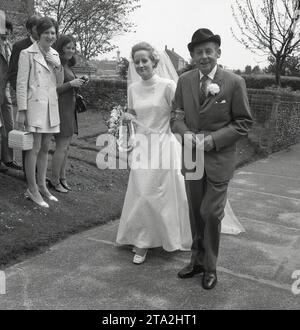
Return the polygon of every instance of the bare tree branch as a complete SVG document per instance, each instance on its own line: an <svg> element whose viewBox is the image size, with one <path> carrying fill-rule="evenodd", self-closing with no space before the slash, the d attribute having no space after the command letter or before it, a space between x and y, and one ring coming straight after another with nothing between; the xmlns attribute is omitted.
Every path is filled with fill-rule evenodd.
<svg viewBox="0 0 300 330"><path fill-rule="evenodd" d="M294 15L300 4L300 0L262 0L260 3L252 0L236 0L235 5L232 5L232 11L239 34L232 28L231 30L234 37L238 41L248 49L257 54L271 55L271 58L275 59L275 65L277 69L276 74L276 81L280 86L280 75L285 62L289 56L300 49L300 39L294 36L300 32L296 29L297 20Z"/></svg>

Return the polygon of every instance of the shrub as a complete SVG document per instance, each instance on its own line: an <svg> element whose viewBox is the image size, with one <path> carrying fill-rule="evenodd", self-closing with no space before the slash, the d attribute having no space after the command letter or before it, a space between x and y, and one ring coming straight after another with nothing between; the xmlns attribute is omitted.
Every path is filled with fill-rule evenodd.
<svg viewBox="0 0 300 330"><path fill-rule="evenodd" d="M246 82L247 88L258 89L265 89L272 86L275 86L275 77L271 75L247 75L243 74L242 76L245 80ZM300 90L300 78L296 77L283 76L281 79L282 83L282 88L289 88L293 91L298 90Z"/></svg>
<svg viewBox="0 0 300 330"><path fill-rule="evenodd" d="M93 79L89 82L94 86L98 88L109 89L115 89L113 88L122 89L126 89L127 87L127 82L126 80L118 79Z"/></svg>
<svg viewBox="0 0 300 330"><path fill-rule="evenodd" d="M281 87L274 85L273 86L269 86L265 88L265 90L279 92L281 94L286 94L291 95L291 94L295 95L300 96L300 90L298 90L294 91L291 87Z"/></svg>
<svg viewBox="0 0 300 330"><path fill-rule="evenodd" d="M247 88L256 89L265 89L276 84L275 81L275 76L268 74L250 74L248 75L244 73L245 74L241 74L241 75L245 80ZM282 84L282 88L290 88L292 92L293 91L299 90L300 92L300 77L282 76L281 79ZM178 72L179 75L183 74L183 73L194 69L197 67L193 64L188 64L182 69ZM235 71L236 75L241 73L239 71Z"/></svg>
<svg viewBox="0 0 300 330"><path fill-rule="evenodd" d="M81 92L86 101L89 108L99 110L106 111L110 112L114 106L118 106L119 105L123 106L126 104L127 88L127 81L121 80L110 80L96 79L92 79L88 85L81 88Z"/></svg>

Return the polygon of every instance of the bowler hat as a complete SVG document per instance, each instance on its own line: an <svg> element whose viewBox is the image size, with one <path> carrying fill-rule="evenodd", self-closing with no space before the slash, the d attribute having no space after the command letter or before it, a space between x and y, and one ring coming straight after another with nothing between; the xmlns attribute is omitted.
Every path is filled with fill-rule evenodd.
<svg viewBox="0 0 300 330"><path fill-rule="evenodd" d="M221 43L221 39L219 35L215 35L208 29L203 28L199 29L193 34L191 42L188 44L188 48L191 53L193 51L195 46L206 42L214 42L218 44L220 47Z"/></svg>

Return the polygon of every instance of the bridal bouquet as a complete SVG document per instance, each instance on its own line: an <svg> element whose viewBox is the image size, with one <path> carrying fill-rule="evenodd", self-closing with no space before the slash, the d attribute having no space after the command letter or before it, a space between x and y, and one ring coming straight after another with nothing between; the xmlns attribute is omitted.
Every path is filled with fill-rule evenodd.
<svg viewBox="0 0 300 330"><path fill-rule="evenodd" d="M123 152L126 151L131 151L132 147L131 143L134 136L134 127L132 122L126 125L123 121L124 116L127 112L127 106L123 107L119 105L112 109L110 118L107 122L108 128L108 133L115 137L119 151Z"/></svg>
<svg viewBox="0 0 300 330"><path fill-rule="evenodd" d="M122 119L123 115L126 111L126 107L123 107L119 105L112 109L110 117L108 121L107 120L108 129L108 133L112 135L117 139L119 139L119 134L120 128L122 125Z"/></svg>

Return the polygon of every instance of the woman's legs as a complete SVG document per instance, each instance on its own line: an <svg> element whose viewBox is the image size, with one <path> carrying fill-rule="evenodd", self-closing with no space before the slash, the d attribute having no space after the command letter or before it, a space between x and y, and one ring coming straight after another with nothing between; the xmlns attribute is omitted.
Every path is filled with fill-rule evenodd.
<svg viewBox="0 0 300 330"><path fill-rule="evenodd" d="M71 142L72 137L62 137L58 135L55 136L56 144L56 149L52 159L52 179L51 181L54 186L60 185L60 178L64 179L66 178L65 173L69 147Z"/></svg>
<svg viewBox="0 0 300 330"><path fill-rule="evenodd" d="M62 164L60 174L60 179L64 179L65 181L66 177L66 165L68 158L69 152L69 148L71 143L72 137L69 137L65 139L68 139L68 141L66 141L67 147L66 149L64 158Z"/></svg>
<svg viewBox="0 0 300 330"><path fill-rule="evenodd" d="M44 192L48 192L48 190L46 186L46 178L48 162L48 154L50 146L52 134L42 134L41 141L41 146L37 159L37 181L38 185Z"/></svg>
<svg viewBox="0 0 300 330"><path fill-rule="evenodd" d="M33 133L33 148L30 150L26 152L25 163L25 169L28 187L31 193L36 197L41 199L36 181L36 168L38 155L41 148L42 134L38 133Z"/></svg>

